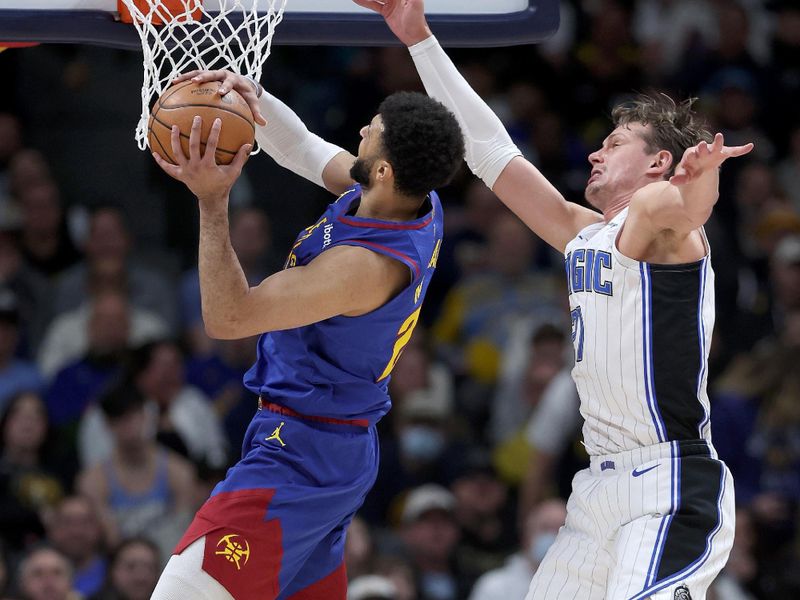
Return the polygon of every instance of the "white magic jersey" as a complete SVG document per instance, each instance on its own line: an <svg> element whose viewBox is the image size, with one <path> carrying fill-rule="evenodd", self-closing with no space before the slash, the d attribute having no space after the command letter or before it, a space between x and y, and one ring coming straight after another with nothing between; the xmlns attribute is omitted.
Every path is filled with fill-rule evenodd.
<svg viewBox="0 0 800 600"><path fill-rule="evenodd" d="M677 265L659 265L640 262L622 255L615 243L628 212L627 208L608 223L598 223L585 228L565 248L565 264L568 281L575 359L573 374L581 400L581 412L586 421L582 432L589 455L605 455L675 440L710 440L709 407L707 392L707 362L714 321L714 277L709 253L699 262Z"/></svg>

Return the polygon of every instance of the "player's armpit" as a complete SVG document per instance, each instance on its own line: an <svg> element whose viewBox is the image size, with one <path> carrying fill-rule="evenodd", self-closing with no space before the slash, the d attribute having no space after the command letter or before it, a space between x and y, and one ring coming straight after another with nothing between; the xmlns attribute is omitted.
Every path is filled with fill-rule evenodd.
<svg viewBox="0 0 800 600"><path fill-rule="evenodd" d="M601 221L602 217L599 213L566 200L535 166L522 157L516 157L507 165L498 178L493 188L494 193L539 237L559 251L563 251L566 246L584 227Z"/></svg>
<svg viewBox="0 0 800 600"><path fill-rule="evenodd" d="M283 270L269 277L248 292L238 303L233 314L205 320L208 336L219 339L238 339L266 332L301 327L339 315L356 316L375 310L391 299L410 282L409 268L402 263L359 246L335 246L322 253L307 265Z"/></svg>

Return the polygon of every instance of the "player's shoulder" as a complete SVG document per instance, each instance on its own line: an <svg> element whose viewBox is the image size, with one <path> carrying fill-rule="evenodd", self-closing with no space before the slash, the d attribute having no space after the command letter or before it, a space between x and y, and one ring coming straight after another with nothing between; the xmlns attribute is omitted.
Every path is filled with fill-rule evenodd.
<svg viewBox="0 0 800 600"><path fill-rule="evenodd" d="M676 187L667 181L663 180L650 183L638 189L632 196L629 205L629 214L633 217L639 217L643 215L653 215L669 207L677 204L680 200L680 195Z"/></svg>
<svg viewBox="0 0 800 600"><path fill-rule="evenodd" d="M575 246L580 246L587 242L596 234L605 228L608 225L601 219L586 225L576 233L574 237L568 242L563 253L568 254L573 250Z"/></svg>

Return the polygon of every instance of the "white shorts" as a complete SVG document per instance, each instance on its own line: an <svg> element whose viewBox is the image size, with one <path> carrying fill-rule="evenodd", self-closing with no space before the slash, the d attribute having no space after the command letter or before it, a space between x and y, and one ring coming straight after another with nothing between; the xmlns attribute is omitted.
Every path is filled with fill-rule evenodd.
<svg viewBox="0 0 800 600"><path fill-rule="evenodd" d="M708 588L727 561L734 539L735 514L733 480L728 469L706 442L698 440L665 443L607 456L592 457L589 468L576 473L567 507L567 519L532 580L526 600L574 599L581 600L704 600Z"/></svg>

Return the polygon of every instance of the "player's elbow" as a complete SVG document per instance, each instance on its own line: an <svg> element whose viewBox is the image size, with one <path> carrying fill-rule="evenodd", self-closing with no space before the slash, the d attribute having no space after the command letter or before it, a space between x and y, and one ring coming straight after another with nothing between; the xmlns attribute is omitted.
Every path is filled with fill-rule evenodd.
<svg viewBox="0 0 800 600"><path fill-rule="evenodd" d="M240 335L235 322L217 318L212 319L205 317L204 320L204 327L206 335L211 339L222 340L226 340L237 339L244 336Z"/></svg>

